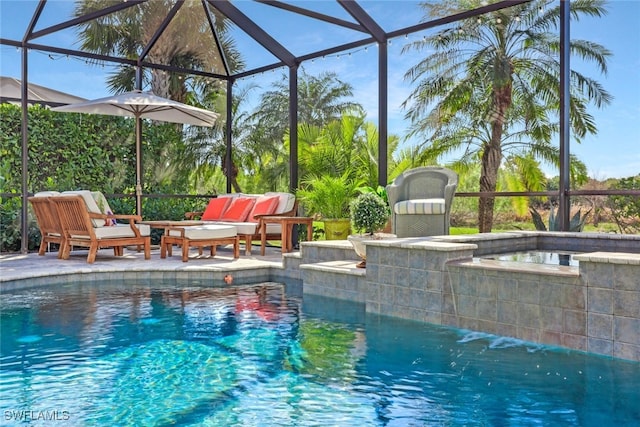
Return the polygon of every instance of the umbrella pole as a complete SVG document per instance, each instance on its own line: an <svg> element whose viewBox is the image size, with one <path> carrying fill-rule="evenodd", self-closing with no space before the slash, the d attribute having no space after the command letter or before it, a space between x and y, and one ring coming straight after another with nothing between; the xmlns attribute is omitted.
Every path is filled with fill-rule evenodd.
<svg viewBox="0 0 640 427"><path fill-rule="evenodd" d="M135 145L136 149L136 185L135 189L136 199L136 215L142 215L142 207L141 203L142 189L142 155L141 132L141 119L139 115L135 115L136 139Z"/></svg>

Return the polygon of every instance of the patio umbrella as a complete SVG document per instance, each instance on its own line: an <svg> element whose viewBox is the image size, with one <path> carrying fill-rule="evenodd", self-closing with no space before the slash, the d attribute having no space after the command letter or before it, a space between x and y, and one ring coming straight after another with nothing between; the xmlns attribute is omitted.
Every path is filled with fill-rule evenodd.
<svg viewBox="0 0 640 427"><path fill-rule="evenodd" d="M149 92L133 91L93 100L53 108L52 111L110 115L132 117L136 118L136 213L141 216L141 195L142 191L141 180L142 173L141 168L141 155L142 151L141 136L141 119L146 118L161 121L212 127L219 114L155 95Z"/></svg>
<svg viewBox="0 0 640 427"><path fill-rule="evenodd" d="M32 83L28 83L27 88L27 104L39 104L47 106L55 106L86 101L86 99L46 87ZM21 80L11 77L0 76L0 102L6 102L14 104L21 104L22 94L22 84Z"/></svg>

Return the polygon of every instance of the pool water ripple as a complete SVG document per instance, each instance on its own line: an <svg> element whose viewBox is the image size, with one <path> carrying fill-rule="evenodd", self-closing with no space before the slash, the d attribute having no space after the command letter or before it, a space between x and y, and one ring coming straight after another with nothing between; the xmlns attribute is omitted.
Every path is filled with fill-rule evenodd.
<svg viewBox="0 0 640 427"><path fill-rule="evenodd" d="M71 425L86 426L389 426L434 425L468 426L507 425L636 425L640 418L639 364L546 347L507 338L370 315L352 316L361 306L346 307L323 298L290 296L285 285L270 283L222 288L108 282L64 287L57 292L38 289L2 296L1 308L0 407L3 411L36 411L59 410L69 414ZM6 416L0 423L13 424Z"/></svg>

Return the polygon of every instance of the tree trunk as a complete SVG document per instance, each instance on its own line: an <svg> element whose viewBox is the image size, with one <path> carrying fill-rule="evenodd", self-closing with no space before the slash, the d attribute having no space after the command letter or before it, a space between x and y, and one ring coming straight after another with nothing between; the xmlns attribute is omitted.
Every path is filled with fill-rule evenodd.
<svg viewBox="0 0 640 427"><path fill-rule="evenodd" d="M243 192L237 180L238 173L239 171L232 159L231 164L231 175L230 177L227 171L226 155L222 160L222 168L225 175L230 179L232 188L236 192Z"/></svg>
<svg viewBox="0 0 640 427"><path fill-rule="evenodd" d="M497 178L502 159L502 139L505 116L506 112L511 104L511 93L512 87L510 82L498 87L494 87L494 104L495 112L492 118L492 125L491 141L486 146L482 154L482 163L480 179L480 192L495 192L497 188ZM494 212L494 208L495 196L482 196L479 198L478 215L478 224L480 233L487 233L492 231Z"/></svg>
<svg viewBox="0 0 640 427"><path fill-rule="evenodd" d="M482 158L482 164L480 180L480 192L492 192L496 191L497 185L497 178L498 172L502 158L502 154L500 144L495 145L493 142L485 148ZM480 233L491 232L493 223L493 215L495 196L481 196L479 200L478 219L479 229Z"/></svg>

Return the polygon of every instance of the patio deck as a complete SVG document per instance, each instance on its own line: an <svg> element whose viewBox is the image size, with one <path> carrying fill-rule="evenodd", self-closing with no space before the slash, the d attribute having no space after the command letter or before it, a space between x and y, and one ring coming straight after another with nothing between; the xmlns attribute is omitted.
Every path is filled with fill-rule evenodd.
<svg viewBox="0 0 640 427"><path fill-rule="evenodd" d="M123 257L114 257L112 249L104 249L99 251L94 264L87 264L87 250L74 250L68 260L57 259L57 252L47 252L44 256L40 256L35 252L27 254L11 253L0 254L0 289L4 291L18 287L27 287L81 280L114 279L126 278L157 279L167 278L178 279L205 279L222 282L224 275L231 272L236 282L247 283L247 280L268 280L272 269L280 270L283 266L283 257L279 247L268 247L264 256L257 255L260 251L254 247L251 256L245 255L242 249L240 258L234 260L232 247L219 247L215 257L211 257L206 249L201 257L196 250L191 250L189 262L181 262L180 250L175 248L172 257L160 259L160 248L153 248L150 260L145 260L143 252L125 248Z"/></svg>

